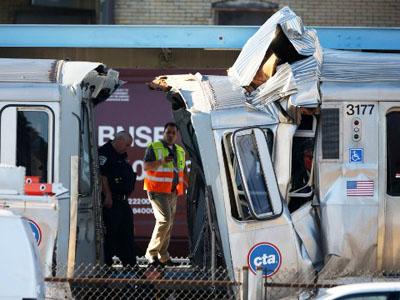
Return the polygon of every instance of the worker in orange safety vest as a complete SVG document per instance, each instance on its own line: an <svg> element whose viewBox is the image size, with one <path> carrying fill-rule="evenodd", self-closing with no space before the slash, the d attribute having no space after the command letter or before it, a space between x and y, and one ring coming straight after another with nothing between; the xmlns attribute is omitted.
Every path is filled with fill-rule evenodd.
<svg viewBox="0 0 400 300"><path fill-rule="evenodd" d="M176 208L177 197L184 194L187 184L185 180L185 152L183 148L175 143L178 136L178 129L176 123L170 122L164 126L163 139L153 142L148 147L144 159L144 168L145 172L144 189L147 191L149 200L151 204L156 221L154 229L145 256L151 265L155 267L164 266L172 266L176 264L171 261L168 251L169 242L175 214Z"/></svg>

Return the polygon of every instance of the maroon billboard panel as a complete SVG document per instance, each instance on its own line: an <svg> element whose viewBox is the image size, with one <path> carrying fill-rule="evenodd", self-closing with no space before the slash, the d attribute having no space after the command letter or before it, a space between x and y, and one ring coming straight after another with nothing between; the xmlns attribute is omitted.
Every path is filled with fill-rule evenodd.
<svg viewBox="0 0 400 300"><path fill-rule="evenodd" d="M150 70L120 69L120 79L126 82L105 102L96 107L96 124L99 147L114 137L115 133L122 130L128 131L133 137L132 147L128 150L128 159L137 175L137 180L134 191L129 199L134 215L135 237L138 248L138 255L143 255L151 236L154 225L154 219L153 212L146 193L143 189L144 174L143 169L143 158L148 144L162 137L164 124L173 120L170 104L165 97L165 93L151 90L147 87L146 83L150 82L157 76L165 74L186 74L191 72L187 70ZM183 196L178 199L177 210L169 250L171 256L188 256L188 246L186 212L186 204ZM206 74L224 74L224 70L206 70Z"/></svg>
<svg viewBox="0 0 400 300"><path fill-rule="evenodd" d="M128 150L128 159L137 175L137 179L134 191L129 199L134 215L135 236L138 247L138 255L143 255L151 236L154 225L154 219L153 212L146 193L143 189L144 174L143 169L143 158L148 144L163 137L163 125L173 120L170 105L163 92L150 91L146 84L160 74L159 70L150 71L142 70L127 70L120 70L120 79L126 82L108 100L97 107L95 112L98 141L98 147L114 137L115 133L122 130L128 131L133 137L132 147ZM171 255L187 256L187 238L186 205L182 197L178 202L170 249Z"/></svg>
<svg viewBox="0 0 400 300"><path fill-rule="evenodd" d="M128 152L128 159L137 175L135 189L129 200L134 214L135 236L138 248L138 255L144 255L154 227L154 220L153 211L143 187L144 174L143 169L143 158L148 144L163 137L164 123L173 121L171 106L163 92L153 91L148 88L146 83L150 82L157 76L165 74L186 74L191 72L187 70L147 70L121 69L120 74L120 79L126 82L109 99L96 108L96 124L99 147L114 137L115 133L122 130L128 131L133 137L132 147ZM188 246L186 214L186 205L184 197L179 197L174 225L171 238L170 250L171 256L188 256ZM224 74L222 70L208 70L204 73Z"/></svg>

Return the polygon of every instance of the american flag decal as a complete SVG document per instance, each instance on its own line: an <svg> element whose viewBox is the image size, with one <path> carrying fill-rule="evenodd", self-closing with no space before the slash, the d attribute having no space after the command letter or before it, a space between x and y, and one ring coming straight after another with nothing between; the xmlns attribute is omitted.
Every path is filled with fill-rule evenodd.
<svg viewBox="0 0 400 300"><path fill-rule="evenodd" d="M347 196L373 196L374 194L374 181L366 180L362 181L347 181Z"/></svg>

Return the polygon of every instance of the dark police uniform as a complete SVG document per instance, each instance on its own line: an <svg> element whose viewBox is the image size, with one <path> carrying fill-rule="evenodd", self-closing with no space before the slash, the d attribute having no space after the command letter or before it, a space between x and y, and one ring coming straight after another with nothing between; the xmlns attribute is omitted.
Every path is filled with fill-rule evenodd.
<svg viewBox="0 0 400 300"><path fill-rule="evenodd" d="M106 264L111 265L114 254L119 257L124 265L136 265L136 257L134 241L133 216L132 210L127 200L129 195L133 190L136 179L136 173L132 171L132 167L127 161L127 153L120 154L114 149L110 141L99 148L99 155L100 173L107 178L112 195L113 204L111 208L103 208L104 223L106 228L104 248L105 260Z"/></svg>

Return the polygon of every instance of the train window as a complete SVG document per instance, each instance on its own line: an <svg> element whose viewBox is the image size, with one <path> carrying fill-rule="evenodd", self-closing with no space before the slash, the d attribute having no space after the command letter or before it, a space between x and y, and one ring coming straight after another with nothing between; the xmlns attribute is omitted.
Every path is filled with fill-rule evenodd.
<svg viewBox="0 0 400 300"><path fill-rule="evenodd" d="M289 194L289 209L291 212L297 209L305 203L311 200L313 195L313 184L312 179L313 162L315 138L316 126L317 121L315 116L302 116L302 121L294 136L293 141L292 155L291 186Z"/></svg>
<svg viewBox="0 0 400 300"><path fill-rule="evenodd" d="M243 185L239 173L237 161L234 154L232 144L231 146L232 133L228 133L224 138L222 143L224 159L225 169L228 178L228 187L231 200L231 211L232 215L235 219L242 220L248 220L253 219L249 211L248 202L246 198L243 189Z"/></svg>
<svg viewBox="0 0 400 300"><path fill-rule="evenodd" d="M238 163L240 167L243 186L242 189L246 189L251 210L252 210L257 217L267 216L272 214L271 200L267 188L265 175L261 166L260 156L257 147L257 143L254 134L245 134L237 136L235 146L236 144L236 152L238 156Z"/></svg>
<svg viewBox="0 0 400 300"><path fill-rule="evenodd" d="M25 175L32 177L36 177L38 182L48 183L52 182L53 136L53 123L54 119L53 112L48 107L36 106L7 106L1 112L0 119L1 123L0 162L4 164L22 166L26 168Z"/></svg>
<svg viewBox="0 0 400 300"><path fill-rule="evenodd" d="M387 194L393 196L400 196L400 142L398 129L400 125L400 111L394 111L386 114L387 132Z"/></svg>
<svg viewBox="0 0 400 300"><path fill-rule="evenodd" d="M226 159L228 162L230 189L233 193L235 210L232 211L233 216L240 220L267 219L280 214L282 210L282 206L270 156L270 144L272 144L272 131L266 130L267 134L262 130L258 128L251 128L237 131L232 134L228 134L225 138L224 146Z"/></svg>
<svg viewBox="0 0 400 300"><path fill-rule="evenodd" d="M51 120L52 116L46 108L34 108L22 107L17 109L17 117L16 122L17 126L16 143L16 166L24 166L26 169L26 176L34 176L39 178L39 182L51 182L51 160L52 152L50 147L51 145Z"/></svg>

